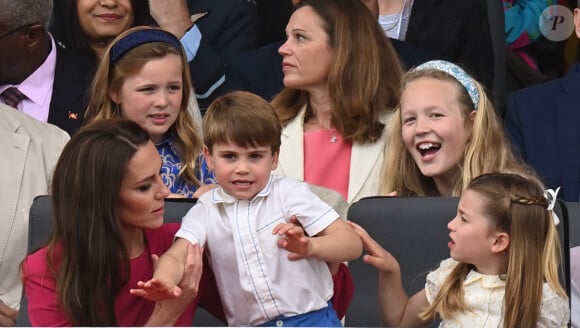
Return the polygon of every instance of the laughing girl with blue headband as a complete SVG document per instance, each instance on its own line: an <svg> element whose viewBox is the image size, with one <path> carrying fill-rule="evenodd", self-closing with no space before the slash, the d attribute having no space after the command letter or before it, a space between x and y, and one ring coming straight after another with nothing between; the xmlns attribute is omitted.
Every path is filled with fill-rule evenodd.
<svg viewBox="0 0 580 328"><path fill-rule="evenodd" d="M385 146L385 159L381 183L381 193L386 194L394 191L400 196L459 196L469 181L480 174L492 172L513 172L534 178L534 174L518 161L512 153L504 135L503 128L482 85L456 64L441 60L435 60L424 63L403 75L400 105L389 124L390 135Z"/></svg>

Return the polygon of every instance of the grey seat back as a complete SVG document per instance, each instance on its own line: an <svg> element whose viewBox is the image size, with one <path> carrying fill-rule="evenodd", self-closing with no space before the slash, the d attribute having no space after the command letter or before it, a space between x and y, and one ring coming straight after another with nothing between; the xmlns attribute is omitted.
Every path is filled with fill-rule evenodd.
<svg viewBox="0 0 580 328"><path fill-rule="evenodd" d="M567 210L568 214L568 218L570 229L570 247L580 246L580 202L567 202L565 203Z"/></svg>

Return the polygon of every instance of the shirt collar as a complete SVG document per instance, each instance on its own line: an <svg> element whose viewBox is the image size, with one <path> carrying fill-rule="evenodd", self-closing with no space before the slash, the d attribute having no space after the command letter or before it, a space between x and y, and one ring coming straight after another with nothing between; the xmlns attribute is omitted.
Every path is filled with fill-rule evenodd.
<svg viewBox="0 0 580 328"><path fill-rule="evenodd" d="M481 281L482 286L489 289L497 288L501 288L505 287L505 277L498 275L488 275L482 274L472 269L465 279L464 285L474 284L475 282Z"/></svg>
<svg viewBox="0 0 580 328"><path fill-rule="evenodd" d="M30 75L18 85L8 85L0 87L0 92L1 92L10 87L15 87L31 101L43 108L51 98L53 88L56 65L56 46L53 38L50 35L51 45L51 51L43 63Z"/></svg>

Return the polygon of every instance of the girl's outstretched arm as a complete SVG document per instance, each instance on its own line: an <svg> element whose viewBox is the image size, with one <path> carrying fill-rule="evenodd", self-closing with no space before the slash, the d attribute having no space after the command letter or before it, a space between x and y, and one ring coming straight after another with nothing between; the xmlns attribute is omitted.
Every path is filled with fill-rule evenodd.
<svg viewBox="0 0 580 328"><path fill-rule="evenodd" d="M348 223L358 234L363 242L363 246L367 253L363 257L364 262L373 266L379 270L379 305L383 322L387 326L416 327L420 327L428 323L420 318L419 314L428 304L424 289L419 292L410 298L403 289L400 266L396 259L373 239L370 236L362 227L350 221Z"/></svg>

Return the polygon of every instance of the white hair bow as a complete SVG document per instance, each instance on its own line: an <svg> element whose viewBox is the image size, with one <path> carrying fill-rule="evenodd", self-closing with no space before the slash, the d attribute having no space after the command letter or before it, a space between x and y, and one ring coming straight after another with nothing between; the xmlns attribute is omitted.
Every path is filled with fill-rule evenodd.
<svg viewBox="0 0 580 328"><path fill-rule="evenodd" d="M560 189L560 187L558 187L555 191L551 189L546 189L544 192L544 196L549 203L547 210L552 214L553 221L556 226L560 223L560 219L559 218L553 210L556 202L558 193Z"/></svg>

